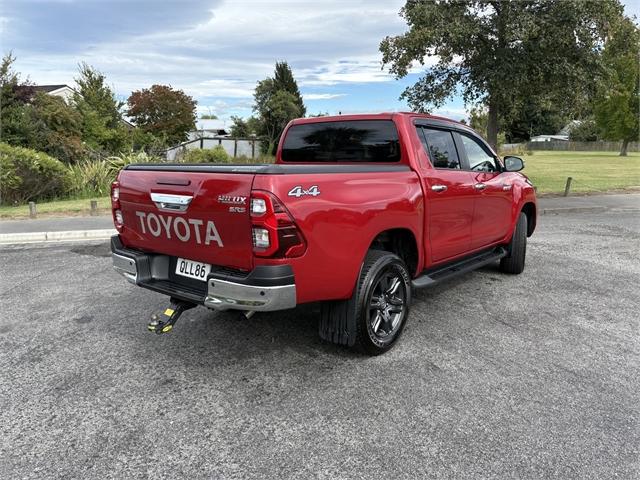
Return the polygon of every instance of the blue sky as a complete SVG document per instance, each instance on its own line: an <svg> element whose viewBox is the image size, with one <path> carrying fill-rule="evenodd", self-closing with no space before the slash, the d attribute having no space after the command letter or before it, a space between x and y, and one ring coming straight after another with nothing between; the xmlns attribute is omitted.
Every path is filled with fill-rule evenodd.
<svg viewBox="0 0 640 480"><path fill-rule="evenodd" d="M398 100L399 94L419 77L420 67L404 79L396 80L381 68L378 44L384 36L402 33L407 28L398 15L404 0L349 0L283 1L235 0L0 0L0 46L3 53L12 50L17 59L16 68L37 84L73 83L78 62L85 61L103 71L119 97L125 99L131 91L159 83L182 89L197 99L200 113L214 113L224 119L232 115L247 116L251 114L252 94L256 82L271 74L276 60L286 60L292 67L310 113L326 112L337 113L407 110L407 105ZM460 98L456 97L436 112L457 119L465 117L465 108ZM640 16L640 1L626 0L626 12Z"/></svg>

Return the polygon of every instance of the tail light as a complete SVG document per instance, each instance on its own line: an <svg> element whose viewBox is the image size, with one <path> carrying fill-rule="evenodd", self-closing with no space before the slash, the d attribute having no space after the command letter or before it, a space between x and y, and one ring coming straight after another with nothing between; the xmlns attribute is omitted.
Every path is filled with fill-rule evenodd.
<svg viewBox="0 0 640 480"><path fill-rule="evenodd" d="M111 196L112 214L115 228L119 232L121 232L124 225L124 221L121 209L120 208L120 186L118 181L114 181L111 186Z"/></svg>
<svg viewBox="0 0 640 480"><path fill-rule="evenodd" d="M302 256L306 249L306 242L290 214L278 199L270 193L265 191L253 191L250 204L251 210L253 249L255 256L277 258L290 258Z"/></svg>

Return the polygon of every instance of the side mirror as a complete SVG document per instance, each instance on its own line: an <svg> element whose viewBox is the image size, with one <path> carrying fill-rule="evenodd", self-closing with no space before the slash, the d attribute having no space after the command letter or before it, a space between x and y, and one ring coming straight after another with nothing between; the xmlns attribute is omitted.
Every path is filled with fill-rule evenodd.
<svg viewBox="0 0 640 480"><path fill-rule="evenodd" d="M506 171L511 172L516 172L522 170L525 166L524 161L520 157L512 156L505 156L503 159Z"/></svg>

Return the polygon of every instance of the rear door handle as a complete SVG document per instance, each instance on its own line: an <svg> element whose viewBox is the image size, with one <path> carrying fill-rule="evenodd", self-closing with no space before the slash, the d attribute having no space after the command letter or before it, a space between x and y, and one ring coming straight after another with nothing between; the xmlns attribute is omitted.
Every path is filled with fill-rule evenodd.
<svg viewBox="0 0 640 480"><path fill-rule="evenodd" d="M447 190L447 186L445 185L435 185L431 186L432 191L438 192L442 192Z"/></svg>
<svg viewBox="0 0 640 480"><path fill-rule="evenodd" d="M486 184L482 183L476 183L474 186L475 189L478 190L483 190L487 188Z"/></svg>
<svg viewBox="0 0 640 480"><path fill-rule="evenodd" d="M181 212L186 211L193 197L188 195L180 195L156 193L151 193L151 199L160 210L177 211Z"/></svg>

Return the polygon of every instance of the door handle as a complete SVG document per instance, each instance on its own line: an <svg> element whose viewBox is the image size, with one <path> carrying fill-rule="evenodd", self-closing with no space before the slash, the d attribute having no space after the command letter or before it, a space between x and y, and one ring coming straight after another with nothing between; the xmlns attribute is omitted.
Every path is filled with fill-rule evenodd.
<svg viewBox="0 0 640 480"><path fill-rule="evenodd" d="M512 186L511 184L506 184L506 183L502 185L502 189L503 191L507 191L511 190Z"/></svg>
<svg viewBox="0 0 640 480"><path fill-rule="evenodd" d="M186 211L194 196L156 193L151 193L151 199L160 210L178 211L182 212Z"/></svg>
<svg viewBox="0 0 640 480"><path fill-rule="evenodd" d="M432 191L438 192L442 192L447 190L447 186L445 185L435 185L431 186Z"/></svg>
<svg viewBox="0 0 640 480"><path fill-rule="evenodd" d="M476 183L474 186L475 189L478 190L483 190L487 188L486 184L482 183Z"/></svg>

